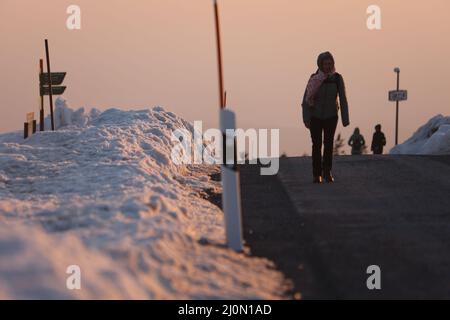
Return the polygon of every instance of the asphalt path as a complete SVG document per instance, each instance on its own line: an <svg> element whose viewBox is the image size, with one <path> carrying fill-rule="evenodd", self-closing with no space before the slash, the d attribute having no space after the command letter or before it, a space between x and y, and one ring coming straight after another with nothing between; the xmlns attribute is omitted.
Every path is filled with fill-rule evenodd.
<svg viewBox="0 0 450 320"><path fill-rule="evenodd" d="M450 298L450 156L342 156L336 157L333 170L336 182L332 184L312 184L311 157L281 158L279 174L275 176L261 176L257 165L240 166L243 211L244 237L253 254L271 259L293 284L291 297L309 299L397 299ZM369 290L366 283L369 276L366 269L373 264L380 268L381 289Z"/></svg>

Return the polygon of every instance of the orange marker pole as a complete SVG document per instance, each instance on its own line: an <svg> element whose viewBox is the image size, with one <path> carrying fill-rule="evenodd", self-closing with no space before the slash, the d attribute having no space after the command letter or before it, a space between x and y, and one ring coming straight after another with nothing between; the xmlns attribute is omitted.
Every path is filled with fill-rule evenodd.
<svg viewBox="0 0 450 320"><path fill-rule="evenodd" d="M44 99L43 92L41 92L41 83L39 84L40 98L40 130L41 132L45 130L44 121ZM41 79L41 75L43 75L43 59L40 59L40 63L39 64L40 68L40 72L39 79Z"/></svg>
<svg viewBox="0 0 450 320"><path fill-rule="evenodd" d="M217 53L218 61L218 65L219 87L219 106L220 110L225 108L224 96L224 92L223 87L224 89L223 76L222 60L221 45L220 28L219 13L217 1L217 0L214 0L215 21L216 31Z"/></svg>

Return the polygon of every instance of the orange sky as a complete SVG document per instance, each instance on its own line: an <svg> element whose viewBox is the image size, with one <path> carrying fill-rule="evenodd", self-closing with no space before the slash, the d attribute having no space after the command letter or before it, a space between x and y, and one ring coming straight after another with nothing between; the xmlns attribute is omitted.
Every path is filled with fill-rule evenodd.
<svg viewBox="0 0 450 320"><path fill-rule="evenodd" d="M221 7L225 80L229 104L237 113L238 123L242 127L281 128L281 151L293 155L310 153L309 132L301 125L300 100L308 77L315 69L316 56L320 51L329 50L335 55L337 69L345 78L349 99L351 127L343 129L341 125L336 130L348 138L355 126L359 126L369 143L374 124L382 123L391 147L394 139L394 104L387 101L387 92L395 87L394 66L401 67L401 87L409 90L409 101L400 105L400 142L409 137L416 128L438 113L450 115L450 95L448 75L450 70L449 20L450 2L445 0L413 1L389 0L380 1L350 0L218 0ZM53 71L67 71L65 97L72 107L96 107L102 109L110 107L133 108L161 105L189 120L205 120L205 126L217 126L217 83L212 0L0 0L0 39L1 43L0 76L0 131L21 130L26 112L38 110L38 59L44 56L44 38L49 37ZM72 32L66 28L66 8L72 4L80 5L82 12L82 30ZM380 5L382 12L382 30L370 32L366 26L366 8L372 4Z"/></svg>

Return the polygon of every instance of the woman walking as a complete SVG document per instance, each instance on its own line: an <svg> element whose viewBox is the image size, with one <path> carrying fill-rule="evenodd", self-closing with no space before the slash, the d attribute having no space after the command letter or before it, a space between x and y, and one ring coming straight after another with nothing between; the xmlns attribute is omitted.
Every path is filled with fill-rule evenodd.
<svg viewBox="0 0 450 320"><path fill-rule="evenodd" d="M334 58L330 52L324 52L319 55L317 61L318 69L309 79L302 102L303 116L303 120L305 125L310 131L312 141L313 183L331 182L335 182L332 173L333 152L334 136L338 121L338 110L341 110L342 123L344 127L349 126L349 114L344 82L342 75L336 72ZM322 154L322 142L324 146L323 157ZM339 104L336 98L339 96Z"/></svg>

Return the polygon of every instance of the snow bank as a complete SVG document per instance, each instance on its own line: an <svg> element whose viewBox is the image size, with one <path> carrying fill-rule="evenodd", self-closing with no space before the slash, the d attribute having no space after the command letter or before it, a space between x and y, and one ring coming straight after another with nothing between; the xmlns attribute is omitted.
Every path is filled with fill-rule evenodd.
<svg viewBox="0 0 450 320"><path fill-rule="evenodd" d="M61 98L57 98L55 102L55 110L54 114L55 120L55 128L58 129L65 126L72 125L82 126L86 126L90 120L95 118L99 116L100 112L99 110L94 108L88 113L86 113L84 108L80 108L75 111L68 107L66 100ZM51 120L49 116L45 120L45 124L46 128L51 128Z"/></svg>
<svg viewBox="0 0 450 320"><path fill-rule="evenodd" d="M437 115L429 120L426 124L421 127L407 140L403 143L396 146L390 150L390 154L450 154L450 116L445 117L442 115Z"/></svg>
<svg viewBox="0 0 450 320"><path fill-rule="evenodd" d="M129 299L145 297L146 293L135 277L121 269L110 257L88 249L74 235L59 234L55 236L50 236L38 228L29 228L0 224L0 255L2 259L0 265L0 299L20 298L25 299L68 299L75 298L94 299L98 298L113 299L125 298ZM67 277L71 274L66 274L67 268L76 262L82 271L81 275L82 283L81 290L68 290L66 284Z"/></svg>
<svg viewBox="0 0 450 320"><path fill-rule="evenodd" d="M285 281L269 261L232 252L223 246L224 240L223 214L219 208L201 197L207 188L220 193L220 184L208 178L210 173L217 172L218 168L210 166L178 166L173 164L170 158L172 148L171 133L176 129L194 130L191 124L160 107L135 111L109 109L103 112L70 109L64 100L56 100L55 114L57 131L40 132L25 141L19 132L0 135L0 298L41 298L152 299L253 298L257 299L280 298L286 288ZM67 265L79 265L82 273L82 289L71 291L66 288Z"/></svg>

